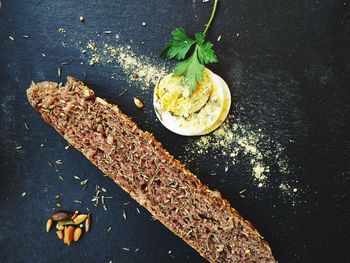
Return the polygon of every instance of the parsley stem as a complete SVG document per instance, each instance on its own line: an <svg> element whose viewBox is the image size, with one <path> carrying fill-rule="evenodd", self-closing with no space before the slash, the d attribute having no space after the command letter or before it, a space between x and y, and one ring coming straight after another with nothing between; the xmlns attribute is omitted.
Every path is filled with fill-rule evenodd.
<svg viewBox="0 0 350 263"><path fill-rule="evenodd" d="M215 15L218 2L218 0L214 0L214 4L210 19L209 20L205 27L204 32L203 30L203 35L207 35L206 34L213 20Z"/></svg>

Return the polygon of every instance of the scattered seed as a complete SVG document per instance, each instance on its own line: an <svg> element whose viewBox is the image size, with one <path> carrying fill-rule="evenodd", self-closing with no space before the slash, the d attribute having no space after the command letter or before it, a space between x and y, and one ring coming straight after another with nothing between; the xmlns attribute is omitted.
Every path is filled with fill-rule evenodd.
<svg viewBox="0 0 350 263"><path fill-rule="evenodd" d="M76 175L72 176L75 178L73 179L80 180L80 177Z"/></svg>
<svg viewBox="0 0 350 263"><path fill-rule="evenodd" d="M18 150L22 148L22 146L18 146L14 149Z"/></svg>
<svg viewBox="0 0 350 263"><path fill-rule="evenodd" d="M58 207L59 207L63 206L59 203L56 203L57 208Z"/></svg>
<svg viewBox="0 0 350 263"><path fill-rule="evenodd" d="M146 26L146 22L142 22L142 26L145 27Z"/></svg>
<svg viewBox="0 0 350 263"><path fill-rule="evenodd" d="M62 240L63 238L63 231L61 230L57 230L56 233L58 237L58 238Z"/></svg>
<svg viewBox="0 0 350 263"><path fill-rule="evenodd" d="M64 178L62 176L58 176L60 180L62 180L63 182Z"/></svg>
<svg viewBox="0 0 350 263"><path fill-rule="evenodd" d="M59 160L55 161L56 164L61 165L63 164L61 160Z"/></svg>
<svg viewBox="0 0 350 263"><path fill-rule="evenodd" d="M128 248L123 247L122 249L126 251L130 251L130 249Z"/></svg>
<svg viewBox="0 0 350 263"><path fill-rule="evenodd" d="M29 128L27 124L25 123L24 122L24 126L28 131L29 129Z"/></svg>
<svg viewBox="0 0 350 263"><path fill-rule="evenodd" d="M219 35L217 39L218 43L221 39L222 35Z"/></svg>
<svg viewBox="0 0 350 263"><path fill-rule="evenodd" d="M46 54L42 53L42 56L45 57L46 57Z"/></svg>
<svg viewBox="0 0 350 263"><path fill-rule="evenodd" d="M62 65L67 65L71 63L70 61L65 61L60 64Z"/></svg>
<svg viewBox="0 0 350 263"><path fill-rule="evenodd" d="M51 167L53 167L52 163L49 161L48 160L48 165Z"/></svg>
<svg viewBox="0 0 350 263"><path fill-rule="evenodd" d="M24 192L20 195L23 197L27 196L26 195L26 192Z"/></svg>
<svg viewBox="0 0 350 263"><path fill-rule="evenodd" d="M111 34L113 32L111 30L107 30L103 32L106 34Z"/></svg>
<svg viewBox="0 0 350 263"><path fill-rule="evenodd" d="M78 216L79 212L77 209L72 216L71 219L72 220L73 220Z"/></svg>
<svg viewBox="0 0 350 263"><path fill-rule="evenodd" d="M61 195L55 195L55 197L57 200L60 196Z"/></svg>
<svg viewBox="0 0 350 263"><path fill-rule="evenodd" d="M30 36L26 34L22 34L22 37L26 39L30 38L28 37Z"/></svg>
<svg viewBox="0 0 350 263"><path fill-rule="evenodd" d="M135 252L139 251L139 248L137 248L136 247Z"/></svg>
<svg viewBox="0 0 350 263"><path fill-rule="evenodd" d="M140 215L140 211L139 208L136 208L137 211Z"/></svg>
<svg viewBox="0 0 350 263"><path fill-rule="evenodd" d="M126 93L127 89L125 90L119 94L118 93L118 97L120 97L124 95Z"/></svg>
<svg viewBox="0 0 350 263"><path fill-rule="evenodd" d="M135 104L137 108L142 109L144 107L144 103L138 98L134 97L133 100L134 100L134 104Z"/></svg>
<svg viewBox="0 0 350 263"><path fill-rule="evenodd" d="M79 215L73 220L74 224L78 225L79 224L83 223L89 216L86 214L81 214Z"/></svg>
<svg viewBox="0 0 350 263"><path fill-rule="evenodd" d="M228 170L228 166L225 166L225 174Z"/></svg>
<svg viewBox="0 0 350 263"><path fill-rule="evenodd" d="M61 224L63 220L67 220L69 217L67 213L62 211L57 211L59 212L53 212L51 215L51 219L54 221L59 221L59 224Z"/></svg>
<svg viewBox="0 0 350 263"><path fill-rule="evenodd" d="M62 46L63 48L67 48L68 46L65 42L61 41Z"/></svg>
<svg viewBox="0 0 350 263"><path fill-rule="evenodd" d="M107 210L107 209L106 205L103 205L103 208L106 212Z"/></svg>
<svg viewBox="0 0 350 263"><path fill-rule="evenodd" d="M123 210L123 216L124 220L127 220L127 215L125 210Z"/></svg>
<svg viewBox="0 0 350 263"><path fill-rule="evenodd" d="M84 22L84 17L82 16L79 17L80 22Z"/></svg>
<svg viewBox="0 0 350 263"><path fill-rule="evenodd" d="M248 190L246 189L244 189L240 191L239 194L242 194Z"/></svg>
<svg viewBox="0 0 350 263"><path fill-rule="evenodd" d="M9 35L9 39L12 41L15 41L14 37L10 36Z"/></svg>
<svg viewBox="0 0 350 263"><path fill-rule="evenodd" d="M40 147L43 147L44 145L45 144L41 144Z"/></svg>
<svg viewBox="0 0 350 263"><path fill-rule="evenodd" d="M64 28L60 28L57 30L61 33L65 33L66 32Z"/></svg>
<svg viewBox="0 0 350 263"><path fill-rule="evenodd" d="M49 232L51 229L53 222L53 221L50 217L47 221L46 226L46 232Z"/></svg>
<svg viewBox="0 0 350 263"><path fill-rule="evenodd" d="M107 192L107 190L106 189L102 187L101 189L103 192Z"/></svg>
<svg viewBox="0 0 350 263"><path fill-rule="evenodd" d="M58 77L61 77L61 68L58 68L57 71Z"/></svg>
<svg viewBox="0 0 350 263"><path fill-rule="evenodd" d="M110 232L112 228L110 225L107 230L107 232Z"/></svg>
<svg viewBox="0 0 350 263"><path fill-rule="evenodd" d="M89 232L91 225L91 218L89 213L88 216L85 222L85 231L88 232Z"/></svg>
<svg viewBox="0 0 350 263"><path fill-rule="evenodd" d="M131 202L127 202L122 204L125 206L131 204L129 203Z"/></svg>
<svg viewBox="0 0 350 263"><path fill-rule="evenodd" d="M56 224L56 229L59 230L64 230L64 226L60 224Z"/></svg>
<svg viewBox="0 0 350 263"><path fill-rule="evenodd" d="M88 183L89 179L87 179L80 182L81 185L86 185Z"/></svg>
<svg viewBox="0 0 350 263"><path fill-rule="evenodd" d="M82 229L78 227L78 229L77 227L74 231L74 238L73 238L76 243L80 238L82 234Z"/></svg>
<svg viewBox="0 0 350 263"><path fill-rule="evenodd" d="M74 200L75 204L76 203L82 204L83 202L79 200Z"/></svg>

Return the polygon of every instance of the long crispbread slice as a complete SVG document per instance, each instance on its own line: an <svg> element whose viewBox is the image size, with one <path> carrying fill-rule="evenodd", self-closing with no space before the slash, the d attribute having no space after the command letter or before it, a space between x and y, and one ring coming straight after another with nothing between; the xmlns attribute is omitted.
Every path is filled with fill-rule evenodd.
<svg viewBox="0 0 350 263"><path fill-rule="evenodd" d="M118 107L94 96L94 92L82 83L72 77L68 77L66 85L62 85L52 82L33 83L27 91L28 100L33 107L40 112L44 120L53 127L72 145L81 152L95 165L126 191L138 202L146 208L157 219L196 250L210 262L275 262L271 249L254 227L247 221L243 219L217 191L211 191L205 186L177 160L172 157L150 133L140 130L132 120L121 112Z"/></svg>

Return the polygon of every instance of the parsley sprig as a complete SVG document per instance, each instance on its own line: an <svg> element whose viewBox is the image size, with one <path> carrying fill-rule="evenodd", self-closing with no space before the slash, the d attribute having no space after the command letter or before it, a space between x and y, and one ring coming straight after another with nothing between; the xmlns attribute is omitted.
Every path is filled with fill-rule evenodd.
<svg viewBox="0 0 350 263"><path fill-rule="evenodd" d="M171 32L172 38L167 44L167 46L163 51L161 55L170 59L175 59L179 61L174 69L173 76L182 76L181 80L182 84L188 87L191 92L196 89L198 83L203 82L204 78L204 69L206 64L218 62L218 59L213 48L213 44L205 39L206 34L215 16L218 0L215 0L211 16L202 33L195 33L194 39L190 38L183 28L176 28ZM192 47L193 53L189 56L187 56Z"/></svg>

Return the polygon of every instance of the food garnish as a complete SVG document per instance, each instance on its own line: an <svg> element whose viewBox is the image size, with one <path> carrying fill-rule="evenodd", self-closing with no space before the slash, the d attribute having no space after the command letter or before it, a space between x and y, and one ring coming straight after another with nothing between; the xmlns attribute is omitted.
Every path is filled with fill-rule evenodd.
<svg viewBox="0 0 350 263"><path fill-rule="evenodd" d="M69 246L73 241L77 242L81 237L84 231L89 232L91 225L91 219L90 214L79 214L79 211L75 211L74 213L69 215L69 213L63 211L59 211L51 214L50 218L47 220L46 227L46 232L50 232L51 229L54 223L56 223L56 234L59 239ZM85 230L84 227L84 223L85 225Z"/></svg>
<svg viewBox="0 0 350 263"><path fill-rule="evenodd" d="M167 44L167 47L162 51L161 55L169 59L175 59L179 61L174 69L173 76L181 76L181 83L189 88L190 93L197 88L197 83L203 82L204 78L204 69L206 64L218 62L218 59L213 49L213 45L210 41L205 41L206 34L214 18L217 8L218 0L215 0L211 16L202 33L195 33L194 39L189 36L183 28L176 28L171 32L172 38ZM191 55L187 56L191 49L193 50Z"/></svg>

